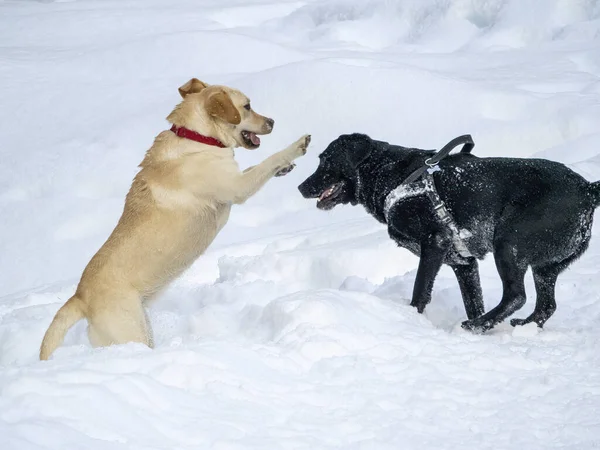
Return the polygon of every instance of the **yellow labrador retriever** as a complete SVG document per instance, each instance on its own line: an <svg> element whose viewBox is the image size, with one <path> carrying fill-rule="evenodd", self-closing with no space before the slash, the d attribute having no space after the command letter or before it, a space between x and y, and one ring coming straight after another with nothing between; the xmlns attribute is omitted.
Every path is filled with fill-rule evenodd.
<svg viewBox="0 0 600 450"><path fill-rule="evenodd" d="M75 293L58 311L44 337L39 358L45 361L62 342L68 329L82 318L88 319L88 336L93 347L137 341L153 347L153 337L143 304L190 266L207 248L227 221L232 204L241 204L254 194L273 176L285 174L292 168L295 159L305 154L311 136L305 135L286 149L272 155L259 164L241 172L234 158L234 147L254 149L260 146L259 135L271 133L275 121L253 112L248 98L240 91L224 86L208 85L194 78L178 89L183 100L166 119L174 126L159 134L140 165L141 169L134 179L126 199L123 213L114 231L86 267Z"/></svg>

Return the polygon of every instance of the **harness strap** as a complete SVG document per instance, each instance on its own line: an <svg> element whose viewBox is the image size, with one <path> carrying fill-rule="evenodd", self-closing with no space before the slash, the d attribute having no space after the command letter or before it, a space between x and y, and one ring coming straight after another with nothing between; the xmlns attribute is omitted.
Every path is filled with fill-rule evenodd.
<svg viewBox="0 0 600 450"><path fill-rule="evenodd" d="M396 188L387 195L384 204L384 214L386 221L392 208L400 201L407 198L422 195L426 195L431 202L436 216L441 224L448 228L452 236L454 247L458 254L464 258L468 258L473 256L468 249L463 240L459 229L438 193L433 177L433 172L440 170L437 164L447 156L457 145L464 144L461 153L470 153L474 146L473 138L469 135L462 135L450 141L441 149L432 156L424 161L425 165L420 167L414 171Z"/></svg>
<svg viewBox="0 0 600 450"><path fill-rule="evenodd" d="M463 234L470 236L469 232L461 233L456 223L440 197L437 190L431 173L426 172L424 179L426 185L432 186L424 191L431 202L436 216L441 224L445 225L450 230L454 247L458 254L464 258L468 258L473 256L468 249L461 234Z"/></svg>
<svg viewBox="0 0 600 450"><path fill-rule="evenodd" d="M417 180L428 170L434 167L452 151L456 147L461 144L465 144L459 153L470 153L474 147L474 143L471 135L463 135L458 137L457 137L449 142L431 157L425 160L425 165L415 170L404 180L402 184L410 184Z"/></svg>
<svg viewBox="0 0 600 450"><path fill-rule="evenodd" d="M456 147L461 144L464 144L462 149L461 149L460 153L470 153L474 146L475 145L471 136L467 134L455 138L449 142L441 149L437 152L429 159L425 160L425 164L431 167L436 165L443 159Z"/></svg>

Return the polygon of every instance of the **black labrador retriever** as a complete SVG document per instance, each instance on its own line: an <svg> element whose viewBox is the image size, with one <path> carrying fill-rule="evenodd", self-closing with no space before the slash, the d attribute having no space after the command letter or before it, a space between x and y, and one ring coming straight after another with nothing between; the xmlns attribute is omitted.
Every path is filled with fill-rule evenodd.
<svg viewBox="0 0 600 450"><path fill-rule="evenodd" d="M462 325L465 329L481 332L491 329L523 306L526 301L524 278L527 268L531 265L537 294L535 309L527 319L512 319L513 326L535 322L541 328L555 310L555 285L558 275L585 252L590 241L594 209L600 205L600 182L591 183L562 164L543 159L481 158L465 153L451 155L439 162L439 170L433 173L433 180L439 194L458 228L470 256L466 257L458 251L451 233L435 214L431 201L417 190L405 184L404 195L390 195L411 174L436 152L398 146L374 140L364 134L349 134L334 140L319 157L320 161L317 170L298 187L304 198L318 198L317 207L326 211L339 204L360 204L380 222L387 224L390 237L398 244L420 257L411 304L421 313L430 301L435 278L443 263L451 266L458 280L468 319ZM481 259L491 251L503 284L503 294L499 305L484 314L477 259Z"/></svg>

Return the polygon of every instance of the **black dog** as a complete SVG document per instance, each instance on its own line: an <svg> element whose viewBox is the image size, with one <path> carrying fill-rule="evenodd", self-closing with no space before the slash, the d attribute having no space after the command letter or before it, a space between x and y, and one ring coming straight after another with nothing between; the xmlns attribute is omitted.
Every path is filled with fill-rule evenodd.
<svg viewBox="0 0 600 450"><path fill-rule="evenodd" d="M526 301L524 278L528 266L532 267L537 296L534 312L525 319L512 319L512 326L535 322L541 328L555 310L555 285L558 275L586 251L589 244L594 211L600 204L600 182L590 183L562 164L542 159L482 158L463 153L448 156L439 163L440 170L433 173L433 180L440 196L461 232L462 240L471 256L466 257L458 251L452 233L436 216L431 201L416 190L411 194L409 184L404 194L391 203L389 194L436 152L391 145L361 134L341 135L321 154L318 169L298 187L304 198L318 198L317 207L324 210L332 209L337 204L360 204L379 221L387 224L390 237L420 258L411 304L421 313L430 301L435 277L443 263L450 265L456 274L469 321L463 322L463 328L480 332L488 330L522 307ZM503 294L500 304L484 315L477 259L481 259L491 251L503 284Z"/></svg>

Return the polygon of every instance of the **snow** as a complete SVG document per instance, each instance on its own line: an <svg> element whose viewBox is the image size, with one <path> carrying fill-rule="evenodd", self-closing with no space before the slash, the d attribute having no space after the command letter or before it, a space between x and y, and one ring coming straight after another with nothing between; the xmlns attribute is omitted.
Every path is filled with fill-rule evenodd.
<svg viewBox="0 0 600 450"><path fill-rule="evenodd" d="M437 279L432 302L422 316L408 306L418 259L392 243L383 227L358 207L339 207L325 214L299 195L296 186L317 167L317 154L341 133L360 132L403 146L438 148L457 135L471 133L479 156L543 156L564 162L592 181L600 178L600 1L591 0L205 0L79 0L62 2L0 1L0 155L0 233L4 237L0 261L0 448L11 450L66 449L400 449L591 449L600 446L600 357L598 351L600 241L594 237L587 253L558 279L556 313L541 331L531 325L514 329L506 323L486 335L472 335L459 328L465 315L456 281L447 267ZM157 349L132 344L94 350L88 343L84 320L76 325L50 361L37 361L40 340L55 312L73 292L83 268L114 227L137 165L178 99L177 87L194 76L210 83L231 84L249 95L256 110L276 119L275 129L257 152L237 151L241 167L252 165L307 132L314 136L308 153L288 176L272 180L257 196L232 211L231 219L207 253L149 308ZM490 257L480 265L486 308L497 305L502 286ZM527 276L528 305L514 317L525 317L534 307L533 281Z"/></svg>

